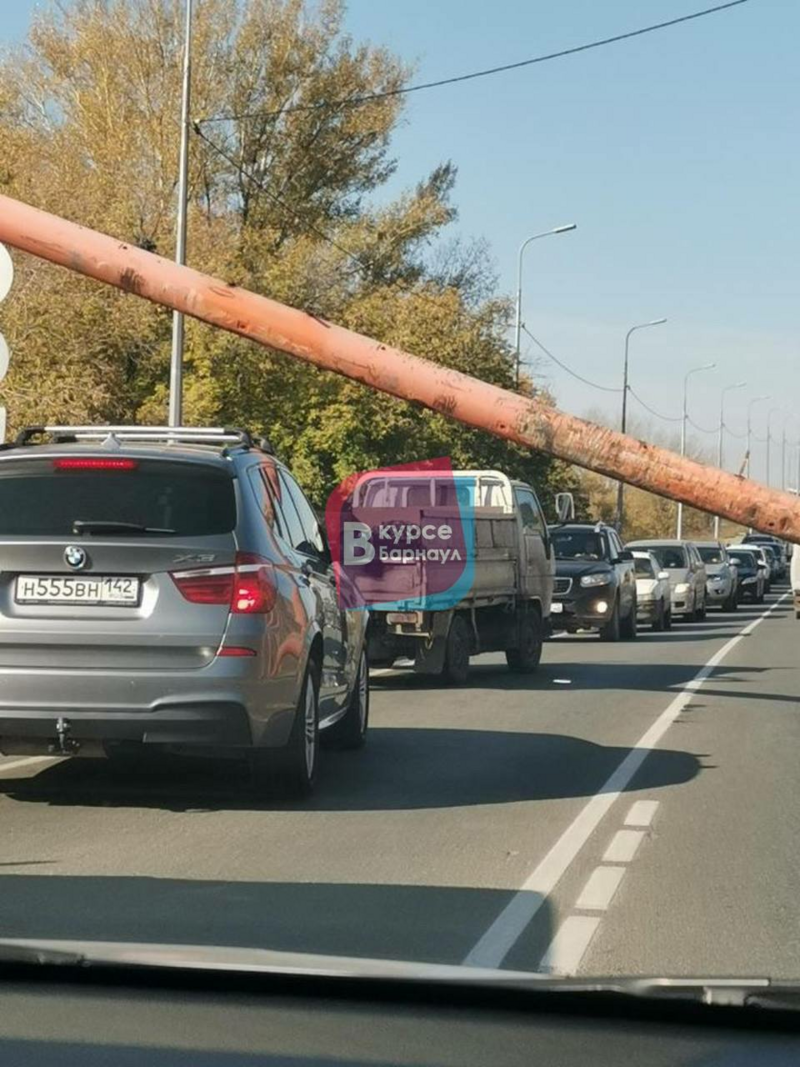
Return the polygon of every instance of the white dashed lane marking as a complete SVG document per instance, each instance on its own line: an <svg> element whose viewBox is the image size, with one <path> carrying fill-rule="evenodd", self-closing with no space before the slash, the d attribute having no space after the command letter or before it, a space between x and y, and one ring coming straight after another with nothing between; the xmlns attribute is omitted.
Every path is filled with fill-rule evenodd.
<svg viewBox="0 0 800 1067"><path fill-rule="evenodd" d="M593 871L584 888L575 907L580 910L603 911L607 909L625 873L626 868L621 866L599 866Z"/></svg>
<svg viewBox="0 0 800 1067"><path fill-rule="evenodd" d="M620 830L615 835L603 856L604 862L615 863L626 863L632 861L644 837L644 830Z"/></svg>
<svg viewBox="0 0 800 1067"><path fill-rule="evenodd" d="M659 803L658 801L642 800L633 803L625 818L625 826L640 827L649 827L651 824Z"/></svg>
<svg viewBox="0 0 800 1067"><path fill-rule="evenodd" d="M572 915L563 922L541 962L540 971L554 974L565 975L574 974L600 922L600 917Z"/></svg>
<svg viewBox="0 0 800 1067"><path fill-rule="evenodd" d="M596 794L592 796L548 852L530 873L514 896L476 942L463 961L468 966L499 967L552 893L614 803L628 787L651 751L657 747L666 733L716 668L741 641L755 630L790 594L786 593L777 598L770 607L724 644L682 688L631 749ZM541 964L574 958L582 938L584 951L600 918L572 915L562 924ZM568 923L567 947L562 951L559 939ZM632 847L634 853L643 833ZM575 968L583 957L578 955ZM637 833L625 830L621 834ZM552 947L558 943L558 953Z"/></svg>

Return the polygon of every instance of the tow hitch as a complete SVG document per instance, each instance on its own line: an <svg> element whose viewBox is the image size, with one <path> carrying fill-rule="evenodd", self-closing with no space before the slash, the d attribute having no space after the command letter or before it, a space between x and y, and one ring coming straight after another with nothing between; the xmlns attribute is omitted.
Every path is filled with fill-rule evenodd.
<svg viewBox="0 0 800 1067"><path fill-rule="evenodd" d="M50 752L66 756L77 754L80 747L80 743L70 736L71 730L71 724L69 719L64 717L59 717L56 723L57 738L57 742L53 743L48 746Z"/></svg>

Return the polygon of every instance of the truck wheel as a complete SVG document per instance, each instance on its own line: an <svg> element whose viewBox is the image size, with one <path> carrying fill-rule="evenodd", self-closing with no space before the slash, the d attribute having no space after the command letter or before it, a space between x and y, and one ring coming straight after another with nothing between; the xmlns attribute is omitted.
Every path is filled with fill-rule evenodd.
<svg viewBox="0 0 800 1067"><path fill-rule="evenodd" d="M543 630L541 618L538 611L532 610L525 613L519 625L519 647L506 649L505 655L508 666L513 672L527 674L534 673L537 669L542 655Z"/></svg>
<svg viewBox="0 0 800 1067"><path fill-rule="evenodd" d="M261 748L253 750L250 755L254 781L257 788L272 791L283 797L292 798L306 797L312 793L316 781L319 758L319 692L320 668L312 659L308 665L298 700L294 721L288 742L283 748Z"/></svg>
<svg viewBox="0 0 800 1067"><path fill-rule="evenodd" d="M471 641L471 635L469 626L463 616L457 615L452 620L446 641L443 675L448 682L457 685L465 684L468 676Z"/></svg>
<svg viewBox="0 0 800 1067"><path fill-rule="evenodd" d="M330 727L321 733L321 743L324 747L340 750L354 750L363 747L366 741L369 715L369 672L366 651L362 650L357 672L344 716Z"/></svg>
<svg viewBox="0 0 800 1067"><path fill-rule="evenodd" d="M620 640L620 628L619 603L616 599L611 615L607 623L602 626L599 631L600 638L604 641L615 642Z"/></svg>
<svg viewBox="0 0 800 1067"><path fill-rule="evenodd" d="M637 624L637 602L634 597L628 616L620 621L620 633L623 639L628 640L636 639L638 631Z"/></svg>

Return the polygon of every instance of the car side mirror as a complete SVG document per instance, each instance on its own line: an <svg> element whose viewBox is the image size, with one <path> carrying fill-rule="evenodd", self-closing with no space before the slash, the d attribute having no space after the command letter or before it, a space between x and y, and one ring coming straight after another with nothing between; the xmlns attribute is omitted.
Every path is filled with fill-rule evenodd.
<svg viewBox="0 0 800 1067"><path fill-rule="evenodd" d="M575 507L573 494L569 492L557 493L555 496L555 505L557 517L560 523L564 523L572 521L575 516Z"/></svg>

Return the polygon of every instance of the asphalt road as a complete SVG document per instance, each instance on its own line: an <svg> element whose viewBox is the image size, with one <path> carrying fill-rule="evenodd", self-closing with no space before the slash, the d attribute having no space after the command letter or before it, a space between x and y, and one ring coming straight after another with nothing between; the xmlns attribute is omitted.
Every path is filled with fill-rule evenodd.
<svg viewBox="0 0 800 1067"><path fill-rule="evenodd" d="M797 754L800 749L799 626L786 598L768 603L611 647L588 635L556 638L546 646L541 672L531 679L511 675L498 655L478 658L467 687L447 690L405 671L374 672L369 746L361 753L326 753L318 792L311 801L292 806L258 799L240 767L171 762L147 778L123 777L103 761L0 760L0 936L214 943L595 974L768 975L800 978L800 862Z"/></svg>

